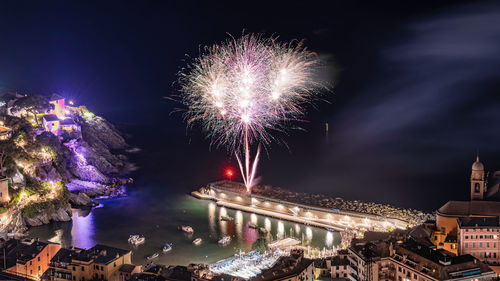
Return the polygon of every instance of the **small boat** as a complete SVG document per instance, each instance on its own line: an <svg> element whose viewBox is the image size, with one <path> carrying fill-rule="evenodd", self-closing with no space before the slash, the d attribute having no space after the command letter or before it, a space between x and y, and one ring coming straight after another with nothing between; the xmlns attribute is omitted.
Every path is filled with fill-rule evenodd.
<svg viewBox="0 0 500 281"><path fill-rule="evenodd" d="M268 230L265 228L261 227L260 229L259 227L259 231L264 234L268 233Z"/></svg>
<svg viewBox="0 0 500 281"><path fill-rule="evenodd" d="M190 234L194 233L194 231L192 227L190 226L181 226L182 231L186 232L184 233L188 233Z"/></svg>
<svg viewBox="0 0 500 281"><path fill-rule="evenodd" d="M218 242L219 244L224 246L230 243L231 241L231 237L229 236L225 236L221 238Z"/></svg>
<svg viewBox="0 0 500 281"><path fill-rule="evenodd" d="M197 246L201 244L202 243L202 239L200 238L196 238L192 243Z"/></svg>
<svg viewBox="0 0 500 281"><path fill-rule="evenodd" d="M148 260L151 260L156 258L160 255L157 253L156 253L152 254L152 255L147 257Z"/></svg>
<svg viewBox="0 0 500 281"><path fill-rule="evenodd" d="M138 235L131 235L128 240L128 242L134 245L138 245L144 243L145 241L145 237L142 237Z"/></svg>
<svg viewBox="0 0 500 281"><path fill-rule="evenodd" d="M234 219L234 218L227 216L221 216L221 220L226 221L233 221Z"/></svg>
<svg viewBox="0 0 500 281"><path fill-rule="evenodd" d="M174 244L170 243L166 243L163 248L163 252L165 253L171 251L172 249L172 245Z"/></svg>
<svg viewBox="0 0 500 281"><path fill-rule="evenodd" d="M251 222L248 224L249 228L258 229L258 227L255 223Z"/></svg>

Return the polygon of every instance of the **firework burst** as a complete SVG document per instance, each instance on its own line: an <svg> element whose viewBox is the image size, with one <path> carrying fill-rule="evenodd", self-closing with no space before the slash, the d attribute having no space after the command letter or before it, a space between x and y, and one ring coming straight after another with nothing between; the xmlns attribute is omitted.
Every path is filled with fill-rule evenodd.
<svg viewBox="0 0 500 281"><path fill-rule="evenodd" d="M302 42L283 43L277 42L276 38L264 38L259 35L249 34L238 38L232 38L222 43L204 48L199 57L189 64L179 75L183 103L187 106L186 118L188 125L200 123L204 131L214 144L226 146L230 151L234 151L248 192L252 185L260 153L260 144L268 145L275 140L270 131L286 131L290 121L298 121L305 112L305 105L315 98L324 85L316 79L318 60L316 55L303 47ZM250 145L258 143L256 156L252 164L250 158ZM240 161L243 155L244 161Z"/></svg>

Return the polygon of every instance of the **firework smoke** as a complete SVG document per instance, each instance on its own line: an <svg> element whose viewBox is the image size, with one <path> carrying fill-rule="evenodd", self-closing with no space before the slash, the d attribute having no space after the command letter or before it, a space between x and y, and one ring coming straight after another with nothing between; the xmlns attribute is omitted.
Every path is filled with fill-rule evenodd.
<svg viewBox="0 0 500 281"><path fill-rule="evenodd" d="M223 43L205 48L198 58L179 74L183 102L187 107L186 117L188 125L200 123L208 137L217 145L223 145L235 153L248 192L250 192L260 153L260 144L268 145L275 140L269 131L286 131L289 121L295 121L305 114L305 105L312 100L324 85L316 80L318 61L317 56L303 47L302 42L280 43L274 38L263 38L259 35L249 34L237 39L232 38ZM250 146L255 143L259 143L255 159L250 163ZM243 154L245 160L243 165L239 154Z"/></svg>

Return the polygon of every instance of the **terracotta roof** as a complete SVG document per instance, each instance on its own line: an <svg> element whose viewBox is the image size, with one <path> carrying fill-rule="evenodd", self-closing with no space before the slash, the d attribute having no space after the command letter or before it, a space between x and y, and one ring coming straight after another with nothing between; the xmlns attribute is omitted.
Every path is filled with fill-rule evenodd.
<svg viewBox="0 0 500 281"><path fill-rule="evenodd" d="M119 271L123 272L130 273L136 268L136 266L132 264L123 264L119 269Z"/></svg>
<svg viewBox="0 0 500 281"><path fill-rule="evenodd" d="M461 216L465 217L470 216L489 216L491 217L500 216L500 202L496 201L476 201L450 201L441 207L437 212L442 215L457 216Z"/></svg>

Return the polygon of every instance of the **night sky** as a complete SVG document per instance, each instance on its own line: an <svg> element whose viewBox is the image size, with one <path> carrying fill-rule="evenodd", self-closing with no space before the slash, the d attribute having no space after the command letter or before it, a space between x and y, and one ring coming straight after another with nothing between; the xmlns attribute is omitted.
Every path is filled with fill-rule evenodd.
<svg viewBox="0 0 500 281"><path fill-rule="evenodd" d="M440 1L388 2L324 1L330 4L311 1L301 3L265 1L225 2L214 1L171 3L175 1L94 1L3 1L0 5L0 92L15 91L31 94L56 92L79 103L116 124L126 135L131 144L142 149L134 158L148 181L162 180L171 189L188 190L221 177L224 168L235 164L235 160L222 149L211 148L197 128L187 131L181 114L172 112L179 105L162 97L176 94L176 74L185 63L186 55L196 57L200 46L224 41L229 34L240 35L244 32L262 32L268 35L277 35L281 40L304 39L308 48L318 53L325 63L324 74L334 87L324 103L318 103L307 116L308 122L299 125L305 129L283 136L288 146L272 146L261 162L259 172L261 182L301 191L325 193L346 198L390 203L398 206L434 210L450 199L468 199L470 167L478 151L488 170L500 169L500 91L500 4L492 2L483 3ZM324 134L324 122L330 125L329 137Z"/></svg>

